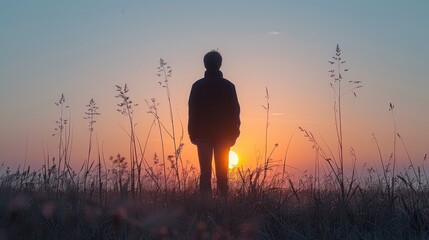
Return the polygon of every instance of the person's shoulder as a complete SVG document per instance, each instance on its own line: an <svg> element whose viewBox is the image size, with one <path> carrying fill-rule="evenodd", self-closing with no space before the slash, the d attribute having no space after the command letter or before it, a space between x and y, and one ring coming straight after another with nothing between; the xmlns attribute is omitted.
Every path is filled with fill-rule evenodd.
<svg viewBox="0 0 429 240"><path fill-rule="evenodd" d="M235 87L234 83L233 83L229 80L225 78L222 78L222 79L226 85L233 87Z"/></svg>
<svg viewBox="0 0 429 240"><path fill-rule="evenodd" d="M198 80L193 83L193 86L197 86L202 84L203 83L205 79L203 78L202 78Z"/></svg>

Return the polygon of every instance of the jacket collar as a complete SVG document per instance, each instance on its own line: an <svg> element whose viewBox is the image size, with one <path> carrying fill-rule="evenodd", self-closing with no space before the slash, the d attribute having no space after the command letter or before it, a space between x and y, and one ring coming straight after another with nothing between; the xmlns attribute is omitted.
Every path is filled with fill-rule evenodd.
<svg viewBox="0 0 429 240"><path fill-rule="evenodd" d="M222 78L223 77L223 73L219 70L206 70L204 75L206 78L209 77L218 77Z"/></svg>

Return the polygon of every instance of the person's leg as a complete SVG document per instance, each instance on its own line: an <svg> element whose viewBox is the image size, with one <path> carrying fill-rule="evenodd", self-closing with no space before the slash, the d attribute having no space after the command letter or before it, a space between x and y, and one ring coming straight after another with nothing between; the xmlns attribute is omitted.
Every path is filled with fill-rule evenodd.
<svg viewBox="0 0 429 240"><path fill-rule="evenodd" d="M199 161L200 165L200 193L204 195L210 196L212 191L211 184L211 168L213 152L213 148L212 144L204 141L197 143Z"/></svg>
<svg viewBox="0 0 429 240"><path fill-rule="evenodd" d="M219 145L215 145L214 150L215 165L217 182L217 189L221 196L226 197L228 193L228 173L229 155L230 147L226 145L222 144L217 144Z"/></svg>

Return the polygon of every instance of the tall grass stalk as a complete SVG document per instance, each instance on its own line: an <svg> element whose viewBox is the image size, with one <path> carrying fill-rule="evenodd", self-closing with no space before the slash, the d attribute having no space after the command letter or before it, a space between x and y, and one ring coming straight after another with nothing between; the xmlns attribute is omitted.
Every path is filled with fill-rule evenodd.
<svg viewBox="0 0 429 240"><path fill-rule="evenodd" d="M123 87L116 85L116 89L117 93L116 98L120 99L120 103L116 104L118 105L117 111L128 118L130 130L129 132L130 140L130 167L131 167L130 171L131 191L133 198L135 198L135 177L137 166L137 157L138 159L137 150L137 144L135 132L135 125L133 117L134 112L133 108L139 105L133 102L128 95L129 89L126 83Z"/></svg>
<svg viewBox="0 0 429 240"><path fill-rule="evenodd" d="M264 152L264 169L263 173L262 186L265 182L265 181L268 169L269 161L269 157L267 156L268 148L268 135L269 123L270 103L269 98L270 100L270 98L267 86L266 89L266 93L265 97L266 101L266 105L262 105L266 112L265 132Z"/></svg>
<svg viewBox="0 0 429 240"><path fill-rule="evenodd" d="M101 114L98 111L98 106L96 106L96 102L91 98L88 105L86 105L87 109L85 113L84 119L88 120L89 140L88 145L88 149L87 158L84 164L85 165L84 180L84 192L86 192L86 182L90 171L93 164L91 162L91 168L90 165L91 160L92 140L94 128L94 124L96 123L95 117Z"/></svg>
<svg viewBox="0 0 429 240"><path fill-rule="evenodd" d="M429 179L427 173L426 175L425 164L427 157L427 153L426 153L423 158L422 167L423 175L424 175L426 180L426 184L429 185Z"/></svg>
<svg viewBox="0 0 429 240"><path fill-rule="evenodd" d="M102 155L100 151L100 147L99 145L98 138L96 138L98 154L98 163L97 167L98 167L97 177L98 182L99 198L99 204L102 204L103 183L102 178L102 169L101 158L103 158L104 164L105 164L104 156L102 157ZM107 170L106 166L105 169Z"/></svg>
<svg viewBox="0 0 429 240"><path fill-rule="evenodd" d="M382 171L384 179L386 186L387 193L390 195L390 185L387 174L388 170L385 165L384 162L380 147L380 146L374 133L373 135L373 139L377 147L378 153L382 168Z"/></svg>
<svg viewBox="0 0 429 240"><path fill-rule="evenodd" d="M73 180L73 176L68 161L70 157L71 153L70 149L71 147L71 137L70 110L67 118L64 112L65 110L69 109L69 106L65 104L65 98L63 93L60 98L55 104L59 109L60 113L58 118L56 121L57 126L54 129L55 132L51 136L58 136L58 164L56 172L57 174L56 179L57 177L57 188L62 188L64 182L59 182L62 178L61 174L64 174L66 178L68 173L70 176L70 180L74 181Z"/></svg>
<svg viewBox="0 0 429 240"><path fill-rule="evenodd" d="M162 129L163 125L160 120L160 118L158 114L158 106L159 104L157 103L155 98L152 98L150 104L146 99L146 102L149 108L149 112L147 113L151 113L154 117L154 121L156 121L158 126L159 133L161 145L162 162L164 175L164 190L166 193L167 189L167 177L166 166L165 149L163 136Z"/></svg>
<svg viewBox="0 0 429 240"><path fill-rule="evenodd" d="M392 114L393 126L393 149L392 158L393 160L392 169L391 187L390 202L391 200L390 204L393 209L395 203L394 201L395 199L395 195L396 171L396 151L397 135L396 118L395 120L394 108L395 106L391 103L389 103L389 110Z"/></svg>
<svg viewBox="0 0 429 240"><path fill-rule="evenodd" d="M160 85L166 89L168 102L169 106L170 121L171 125L171 137L173 142L174 152L174 169L178 184L178 189L180 193L181 187L181 181L179 171L179 161L180 159L180 164L183 175L184 167L183 162L181 156L181 149L183 145L182 143L179 143L179 147L177 147L177 140L175 132L175 125L172 104L171 96L169 86L169 81L172 75L172 70L170 66L161 58L159 62L158 73L158 77L163 77L163 82L160 82Z"/></svg>
<svg viewBox="0 0 429 240"><path fill-rule="evenodd" d="M404 141L402 137L398 132L397 135L399 139L400 139L407 156L407 157L409 161L410 165L409 165L412 170L414 174L414 176L418 183L419 187L421 187L422 183L421 179L420 174L418 174L411 157L406 146Z"/></svg>
<svg viewBox="0 0 429 240"><path fill-rule="evenodd" d="M350 81L343 83L344 79L343 77L344 73L350 71L342 66L347 62L343 59L341 50L338 44L337 44L334 56L332 56L333 61L328 61L333 67L330 71L330 78L334 79L330 84L334 92L334 113L335 127L337 135L337 139L339 154L339 159L340 165L338 173L340 181L339 183L340 185L342 200L344 201L345 194L344 177L344 152L343 129L342 102L343 95L352 92L356 98L355 90L362 87L361 82L359 81Z"/></svg>
<svg viewBox="0 0 429 240"><path fill-rule="evenodd" d="M292 134L291 137L290 137L287 145L286 148L283 160L282 177L281 176L282 181L284 181L286 172L286 166L287 166L286 162L290 146L293 136Z"/></svg>
<svg viewBox="0 0 429 240"><path fill-rule="evenodd" d="M158 182L158 178L152 167L150 166L145 157L147 146L153 127L156 123L157 122L157 118L155 116L151 124L144 143L144 145L142 148L139 138L137 138L141 156L141 158L138 164L138 182L139 186L142 186L141 171L143 166L145 171L157 187L158 190L161 190L161 186ZM145 100L149 107L150 108L151 107L149 104L147 100ZM139 192L140 194L140 199L141 197L141 188ZM151 111L150 109L149 113L153 113ZM161 140L161 143L163 143L163 140ZM168 180L165 180L165 184L166 182ZM161 151L164 152L164 150Z"/></svg>

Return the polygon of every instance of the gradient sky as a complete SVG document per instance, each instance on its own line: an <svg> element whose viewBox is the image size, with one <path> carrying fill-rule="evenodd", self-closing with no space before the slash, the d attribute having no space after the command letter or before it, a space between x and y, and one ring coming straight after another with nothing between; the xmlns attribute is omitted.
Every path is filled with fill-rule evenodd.
<svg viewBox="0 0 429 240"><path fill-rule="evenodd" d="M277 142L280 146L273 152L273 160L283 160L288 140L292 138L286 163L302 172L313 167L316 153L297 127L302 127L313 132L322 144L322 137L335 152L335 134L332 91L328 71L331 67L328 62L335 51L336 43L340 45L349 71L344 80L361 80L364 86L357 93L357 98L350 94L343 97L344 135L346 154L352 146L357 155L359 169L365 164L380 168L377 150L372 138L374 132L380 145L383 157L387 160L393 149L393 119L388 103L393 102L397 130L401 135L413 161L421 165L425 154L429 152L429 83L427 75L429 54L428 1L261 1L236 0L224 1L0 1L0 163L13 167L26 163L37 169L43 164L44 154L57 155L57 138L52 136L60 112L55 104L63 92L70 108L73 137L72 154L72 166L79 168L86 157L88 137L87 121L83 119L86 104L94 97L102 115L97 118L95 129L100 148L106 157L120 153L127 157L127 119L116 111L115 85L129 84L131 98L141 105L135 109L135 119L139 138L145 139L152 120L144 99L156 98L159 103L161 119L165 124L169 124L168 105L165 89L158 85L157 68L161 57L173 68L173 75L169 82L177 126L180 131L179 117L185 126L183 157L196 165L196 148L190 143L186 132L188 95L193 82L203 76L202 56L209 50L218 49L225 58L222 69L225 77L235 83L242 110L241 135L233 149L239 153L243 166L252 166L263 152L265 131L265 87L269 89L271 110L268 143L270 150ZM160 140L155 131L150 136L148 151L145 157L150 160L154 153L160 154ZM398 140L398 158L405 167L408 163L402 143ZM350 160L345 165L351 167Z"/></svg>

